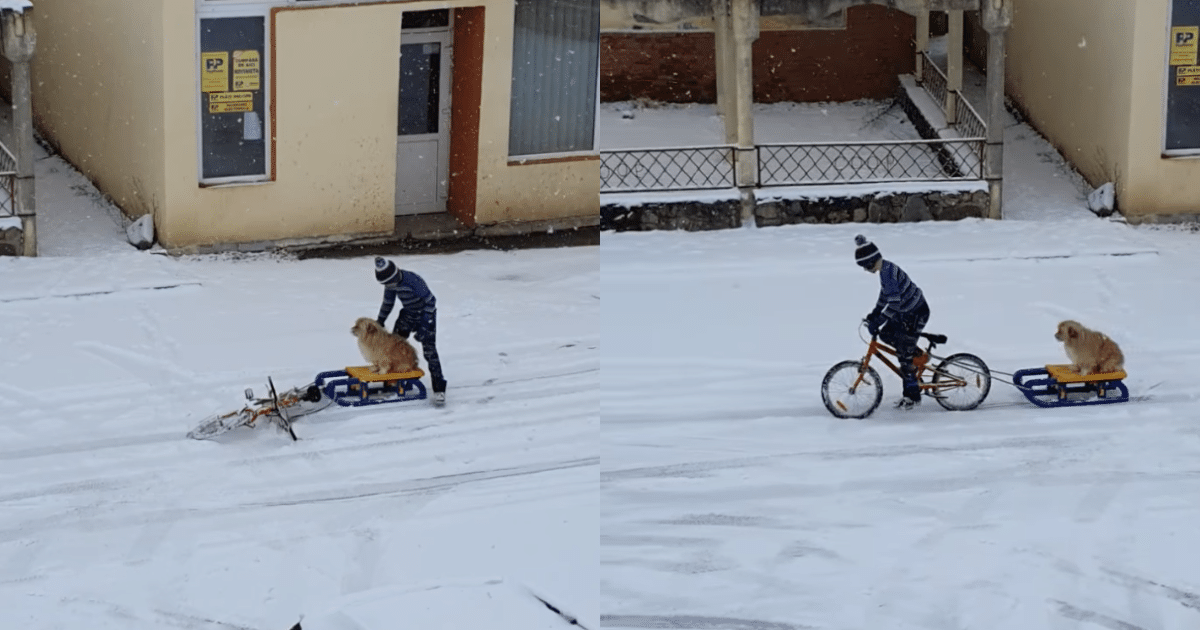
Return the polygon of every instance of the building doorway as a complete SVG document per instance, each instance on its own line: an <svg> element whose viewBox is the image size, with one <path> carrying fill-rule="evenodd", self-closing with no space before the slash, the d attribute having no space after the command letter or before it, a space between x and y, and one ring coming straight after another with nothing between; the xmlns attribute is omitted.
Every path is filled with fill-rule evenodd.
<svg viewBox="0 0 1200 630"><path fill-rule="evenodd" d="M448 9L405 13L401 32L395 215L407 215L445 212L448 195L451 103L452 33Z"/></svg>

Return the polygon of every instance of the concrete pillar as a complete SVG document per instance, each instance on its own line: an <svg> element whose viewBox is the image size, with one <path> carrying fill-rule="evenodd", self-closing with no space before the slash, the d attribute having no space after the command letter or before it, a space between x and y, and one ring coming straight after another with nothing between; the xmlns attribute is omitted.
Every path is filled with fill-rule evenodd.
<svg viewBox="0 0 1200 630"><path fill-rule="evenodd" d="M731 60L734 54L732 16L732 0L712 0L714 21L716 81L717 93L717 112L722 118L724 130L724 143L729 144L737 144L737 133L738 105L734 89L734 66Z"/></svg>
<svg viewBox="0 0 1200 630"><path fill-rule="evenodd" d="M1003 219L1002 204L1003 143L1004 136L1005 34L1012 22L1013 10L1013 0L981 0L981 15L984 29L988 34L986 81L987 101L987 145L985 167L985 177L989 184L990 203L989 218Z"/></svg>
<svg viewBox="0 0 1200 630"><path fill-rule="evenodd" d="M732 0L733 64L734 99L737 103L737 137L738 187L753 187L757 181L756 162L754 150L753 44L759 36L758 9L756 0Z"/></svg>
<svg viewBox="0 0 1200 630"><path fill-rule="evenodd" d="M944 105L946 122L951 125L957 122L956 117L957 94L962 88L963 64L963 10L952 10L947 12L949 30L947 40L947 88L946 101Z"/></svg>
<svg viewBox="0 0 1200 630"><path fill-rule="evenodd" d="M21 216L24 242L23 256L37 256L33 126L31 106L31 89L30 64L36 45L36 34L33 27L31 8L21 12L6 10L0 13L0 26L2 30L4 55L11 63L12 118L14 146L13 150L17 165L14 202L17 216Z"/></svg>
<svg viewBox="0 0 1200 630"><path fill-rule="evenodd" d="M924 54L929 48L929 35L930 25L929 12L927 8L923 8L917 12L916 18L915 49L915 77L918 82L924 81L924 62L923 58Z"/></svg>

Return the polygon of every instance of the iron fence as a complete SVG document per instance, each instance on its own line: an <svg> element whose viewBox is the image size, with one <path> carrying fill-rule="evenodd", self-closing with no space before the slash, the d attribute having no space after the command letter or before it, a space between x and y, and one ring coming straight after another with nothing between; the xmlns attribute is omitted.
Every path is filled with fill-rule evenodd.
<svg viewBox="0 0 1200 630"><path fill-rule="evenodd" d="M15 184L17 176L17 166L16 159L6 146L0 143L0 217L10 217L16 215L15 192Z"/></svg>
<svg viewBox="0 0 1200 630"><path fill-rule="evenodd" d="M755 146L757 170L755 184L761 187L771 186L983 179L986 126L982 118L959 91L954 91L955 121L952 126L960 137L918 140L759 144ZM635 192L731 188L738 186L736 147L722 146L606 151L601 153L601 192ZM926 52L921 54L922 86L941 108L945 106L948 92L947 76Z"/></svg>
<svg viewBox="0 0 1200 630"><path fill-rule="evenodd" d="M735 171L735 147L728 146L699 147L606 151L601 153L601 190L605 192L632 192L711 189L727 188L736 186Z"/></svg>
<svg viewBox="0 0 1200 630"><path fill-rule="evenodd" d="M982 179L982 162L978 159L984 143L983 139L940 139L934 140L780 144L758 145L758 186L956 180Z"/></svg>

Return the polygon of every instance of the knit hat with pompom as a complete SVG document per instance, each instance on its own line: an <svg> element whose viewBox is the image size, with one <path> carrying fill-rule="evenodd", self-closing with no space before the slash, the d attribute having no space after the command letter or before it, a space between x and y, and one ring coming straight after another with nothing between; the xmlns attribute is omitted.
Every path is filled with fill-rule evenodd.
<svg viewBox="0 0 1200 630"><path fill-rule="evenodd" d="M396 279L399 271L394 263L381 257L375 257L375 275L378 282L386 284Z"/></svg>
<svg viewBox="0 0 1200 630"><path fill-rule="evenodd" d="M862 235L856 235L855 238L856 247L855 254L857 264L861 266L865 269L869 269L875 265L882 257L876 245L869 241Z"/></svg>

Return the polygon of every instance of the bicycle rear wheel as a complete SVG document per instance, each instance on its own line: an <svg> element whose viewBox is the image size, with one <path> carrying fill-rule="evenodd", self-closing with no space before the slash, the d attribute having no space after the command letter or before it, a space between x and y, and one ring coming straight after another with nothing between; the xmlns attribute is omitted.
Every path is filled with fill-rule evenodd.
<svg viewBox="0 0 1200 630"><path fill-rule="evenodd" d="M970 353L959 353L948 357L940 363L934 371L932 382L942 387L935 388L938 403L947 410L958 411L974 409L985 399L990 391L991 381L990 371L982 359Z"/></svg>
<svg viewBox="0 0 1200 630"><path fill-rule="evenodd" d="M826 373L821 386L821 391L823 403L830 413L839 418L864 418L871 414L880 404L882 397L882 387L880 377L874 368L868 366L863 370L861 361L846 360L835 365Z"/></svg>

